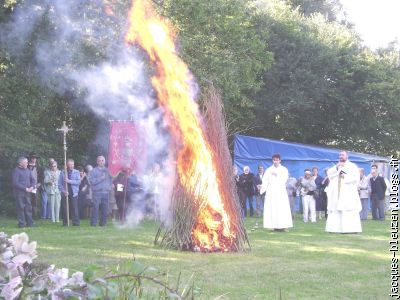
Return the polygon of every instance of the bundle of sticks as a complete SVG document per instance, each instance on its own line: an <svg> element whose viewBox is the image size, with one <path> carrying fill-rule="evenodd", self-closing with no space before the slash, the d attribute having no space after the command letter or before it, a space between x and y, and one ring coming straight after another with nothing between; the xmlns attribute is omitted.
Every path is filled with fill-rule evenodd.
<svg viewBox="0 0 400 300"><path fill-rule="evenodd" d="M217 92L213 86L209 86L201 96L201 102L203 109L203 113L205 130L210 147L211 146L215 160L218 164L217 169L217 177L220 182L220 192L224 195L223 200L223 205L225 210L229 216L230 228L234 234L234 238L230 241L230 245L229 249L223 251L243 251L250 248L250 246L241 216L241 210L238 197L235 180L234 181L232 159L229 151L225 118L223 104ZM193 229L198 227L199 216L202 210L207 206L207 202L206 198L201 196L201 191L197 190L195 191L193 186L189 186L184 182L176 179L171 201L172 219L171 225L167 227L161 225L158 230L155 239L155 244L161 245L162 247L183 250L204 251L204 249L200 249L193 238ZM210 251L220 251L220 249L216 248Z"/></svg>

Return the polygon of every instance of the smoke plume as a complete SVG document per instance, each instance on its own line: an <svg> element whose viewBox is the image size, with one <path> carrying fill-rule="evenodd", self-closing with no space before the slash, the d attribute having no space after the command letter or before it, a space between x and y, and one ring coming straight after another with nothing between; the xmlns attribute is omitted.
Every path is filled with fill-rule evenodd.
<svg viewBox="0 0 400 300"><path fill-rule="evenodd" d="M88 106L102 120L134 120L145 132L148 156L148 172L156 162L161 164L161 205L163 222L168 223L169 197L175 174L173 163L164 161L168 154L169 136L166 132L162 114L156 103L149 81L149 72L145 59L139 50L126 45L123 39L129 2L111 6L106 1L88 0L26 0L16 5L9 21L0 27L0 46L13 55L14 60L27 68L33 69L43 84L55 90L61 95L67 93L75 95L75 106ZM136 224L145 215L145 211L135 209L127 218L130 224ZM101 136L105 134L101 130L95 140L105 140ZM144 179L143 188L146 192L149 188Z"/></svg>

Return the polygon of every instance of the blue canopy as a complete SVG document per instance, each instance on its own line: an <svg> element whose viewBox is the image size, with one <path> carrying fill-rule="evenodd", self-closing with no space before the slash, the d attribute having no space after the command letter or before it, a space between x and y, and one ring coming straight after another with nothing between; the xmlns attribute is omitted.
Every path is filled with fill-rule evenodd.
<svg viewBox="0 0 400 300"><path fill-rule="evenodd" d="M332 166L338 162L339 149L295 143L240 135L235 135L234 144L234 163L239 169L240 174L244 166L249 166L253 173L257 173L257 169L258 165L262 165L266 168L272 165L271 156L276 153L281 154L282 164L289 169L290 176L297 178L303 175L305 168L311 168L315 166L319 168L320 175L324 176L324 169ZM390 158L353 152L348 152L350 161L355 162L359 168L364 168L367 175L370 171L370 167L372 163L384 163L389 162Z"/></svg>

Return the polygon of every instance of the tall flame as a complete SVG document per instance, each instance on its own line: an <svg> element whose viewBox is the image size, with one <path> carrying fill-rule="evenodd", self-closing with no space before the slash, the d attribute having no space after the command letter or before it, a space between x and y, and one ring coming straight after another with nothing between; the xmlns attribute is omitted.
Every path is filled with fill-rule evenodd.
<svg viewBox="0 0 400 300"><path fill-rule="evenodd" d="M201 250L216 251L229 251L235 239L235 235L232 231L231 221L224 207L223 195L220 188L216 170L216 163L201 123L201 119L198 106L194 101L191 89L192 77L186 65L178 56L175 46L175 34L168 22L156 13L149 0L133 0L129 16L130 20L130 26L124 40L130 44L138 44L148 55L155 69L155 76L151 77L151 82L156 92L159 104L163 109L175 140L179 142L181 146L177 155L177 169L180 182L185 186L189 185L195 192L197 196L205 200L206 205L201 208L192 236L195 243Z"/></svg>

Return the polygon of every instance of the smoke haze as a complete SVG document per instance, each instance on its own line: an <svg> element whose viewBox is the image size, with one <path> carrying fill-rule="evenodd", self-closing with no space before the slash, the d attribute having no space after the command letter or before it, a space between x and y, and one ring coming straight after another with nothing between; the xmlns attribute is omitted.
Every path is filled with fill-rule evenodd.
<svg viewBox="0 0 400 300"><path fill-rule="evenodd" d="M0 26L0 45L11 53L18 63L33 69L43 84L55 90L61 95L68 93L73 94L76 100L74 104L80 107L83 101L101 120L134 120L146 134L147 170L151 169L155 162L162 163L168 154L169 136L166 132L161 110L157 106L153 91L149 83L149 76L146 61L138 50L126 45L123 40L127 17L128 7L119 6L120 16L102 1L54 0L27 0L17 5L9 22ZM168 222L169 214L170 192L175 176L174 165L169 163L162 164L161 188L163 221ZM137 224L145 215L144 211L133 210L131 215L127 216L128 224ZM107 132L101 130L94 139L98 141L108 140ZM144 185L144 191L150 188ZM106 149L108 145L100 145Z"/></svg>

